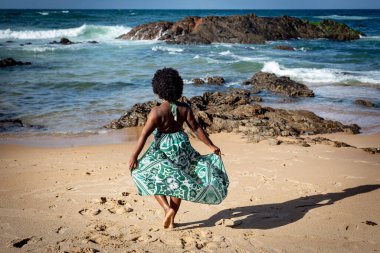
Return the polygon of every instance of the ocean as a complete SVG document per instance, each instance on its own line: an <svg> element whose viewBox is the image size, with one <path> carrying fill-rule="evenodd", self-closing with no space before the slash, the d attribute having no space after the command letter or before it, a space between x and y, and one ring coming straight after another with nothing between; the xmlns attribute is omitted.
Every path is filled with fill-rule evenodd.
<svg viewBox="0 0 380 253"><path fill-rule="evenodd" d="M54 135L103 134L111 131L102 127L136 103L156 99L151 88L151 80L156 70L165 67L172 67L178 70L185 82L184 95L189 97L202 94L206 91L222 91L232 87L242 87L243 82L260 70L287 76L308 86L315 92L315 98L297 98L290 102L283 97L266 92L261 94L264 100L263 105L288 109L308 109L323 117L348 124L355 123L362 127L362 133L380 132L380 10L0 10L0 59L11 57L20 61L30 61L33 65L9 67L0 69L0 119L20 119L27 124L41 126L32 128L12 128L3 130L2 135ZM255 13L259 16L274 16L287 15L315 21L326 19L338 20L366 34L360 40L345 42L338 42L321 39L311 40L268 41L264 44L169 45L159 41L128 41L115 38L129 31L132 27L144 23L162 20L176 21L186 16L229 15ZM211 85L196 86L190 83L192 78L219 75L227 79L224 86ZM379 107L369 108L357 105L353 101L359 98L369 99ZM77 44L71 45L48 44L65 36ZM286 45L294 47L296 51L283 51L272 48L277 45ZM93 45L87 41L95 41L99 42Z"/></svg>

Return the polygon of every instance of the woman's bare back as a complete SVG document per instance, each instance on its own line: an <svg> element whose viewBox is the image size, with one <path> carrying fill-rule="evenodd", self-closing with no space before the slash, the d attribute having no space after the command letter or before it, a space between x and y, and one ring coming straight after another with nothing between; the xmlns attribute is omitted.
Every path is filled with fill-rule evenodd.
<svg viewBox="0 0 380 253"><path fill-rule="evenodd" d="M177 120L174 119L174 116L171 110L170 104L166 102L163 102L162 104L156 107L155 108L155 113L156 111L158 125L157 128L158 131L164 133L172 133L177 132L181 130L183 125L186 121L188 112L190 109L188 105L184 103L176 102L175 103L175 104L177 108Z"/></svg>

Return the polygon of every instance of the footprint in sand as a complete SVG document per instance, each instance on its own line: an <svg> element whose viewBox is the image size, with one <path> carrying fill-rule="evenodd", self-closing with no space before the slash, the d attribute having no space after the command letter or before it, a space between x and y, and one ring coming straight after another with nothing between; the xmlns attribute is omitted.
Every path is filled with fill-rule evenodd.
<svg viewBox="0 0 380 253"><path fill-rule="evenodd" d="M70 228L64 226L60 226L57 230L54 231L58 234L62 234L66 232L64 231L66 231Z"/></svg>
<svg viewBox="0 0 380 253"><path fill-rule="evenodd" d="M133 210L132 208L120 206L121 207L113 207L108 209L108 211L112 214L116 214L120 215L126 213L132 212Z"/></svg>
<svg viewBox="0 0 380 253"><path fill-rule="evenodd" d="M104 247L111 247L117 249L123 248L127 248L133 243L140 239L142 237L140 229L137 229L133 226L129 226L126 233L121 232L122 228L116 223L111 222L111 223L104 224L106 223L92 224L89 225L90 230L85 231L81 236L75 238L76 240L87 243L91 244L95 244ZM154 237L149 237L150 240ZM113 252L112 250L109 252Z"/></svg>
<svg viewBox="0 0 380 253"><path fill-rule="evenodd" d="M49 209L56 209L57 207L58 206L54 204L50 206L49 205Z"/></svg>
<svg viewBox="0 0 380 253"><path fill-rule="evenodd" d="M78 247L74 247L72 248L63 252L68 253L95 253L100 252L100 251L94 248L84 248Z"/></svg>
<svg viewBox="0 0 380 253"><path fill-rule="evenodd" d="M140 236L137 241L143 243L151 243L156 241L160 238L159 237L155 235L145 234L141 236Z"/></svg>
<svg viewBox="0 0 380 253"><path fill-rule="evenodd" d="M16 248L22 248L26 246L26 245L30 245L43 240L42 239L37 237L33 236L31 237L30 237L22 239L16 239L11 241L8 246Z"/></svg>
<svg viewBox="0 0 380 253"><path fill-rule="evenodd" d="M81 209L78 213L82 215L84 215L95 216L101 213L101 210L99 209L90 209L85 208Z"/></svg>
<svg viewBox="0 0 380 253"><path fill-rule="evenodd" d="M242 221L241 220L231 219L222 219L218 221L215 224L215 225L220 226L230 227L234 227L238 226L242 224Z"/></svg>
<svg viewBox="0 0 380 253"><path fill-rule="evenodd" d="M95 225L94 229L97 231L106 231L107 227L107 225L103 224L99 225L98 223L97 225Z"/></svg>
<svg viewBox="0 0 380 253"><path fill-rule="evenodd" d="M130 204L125 200L123 199L115 199L103 197L99 198L101 199L96 200L97 203L104 204L108 206L107 210L112 214L118 214L118 215L131 212L133 211Z"/></svg>
<svg viewBox="0 0 380 253"><path fill-rule="evenodd" d="M200 251L198 250L203 250L216 252L222 249L229 247L229 246L225 237L220 235L213 234L210 230L203 230L198 233L192 232L191 232L183 234L180 239L182 247L182 248L188 250L184 252L187 252L193 250L193 251L198 252Z"/></svg>

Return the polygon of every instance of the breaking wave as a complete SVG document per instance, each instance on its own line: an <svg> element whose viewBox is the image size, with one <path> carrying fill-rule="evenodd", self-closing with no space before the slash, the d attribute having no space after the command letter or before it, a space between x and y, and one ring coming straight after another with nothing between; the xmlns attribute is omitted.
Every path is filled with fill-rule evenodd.
<svg viewBox="0 0 380 253"><path fill-rule="evenodd" d="M274 61L270 61L265 63L261 71L273 73L277 75L290 77L296 80L302 81L310 83L334 83L349 84L362 83L380 85L380 71L346 71L335 69L330 69L326 68L322 69L312 68L286 68L282 66L278 63Z"/></svg>
<svg viewBox="0 0 380 253"><path fill-rule="evenodd" d="M343 20L364 20L371 19L371 17L359 16L349 16L333 15L330 15L326 16L314 16L314 18L322 19L326 19Z"/></svg>
<svg viewBox="0 0 380 253"><path fill-rule="evenodd" d="M9 29L0 30L0 39L50 39L64 37L83 37L86 39L112 39L118 36L131 30L131 28L123 26L110 26L88 25L85 24L79 27L63 29L41 30L31 30L17 31Z"/></svg>

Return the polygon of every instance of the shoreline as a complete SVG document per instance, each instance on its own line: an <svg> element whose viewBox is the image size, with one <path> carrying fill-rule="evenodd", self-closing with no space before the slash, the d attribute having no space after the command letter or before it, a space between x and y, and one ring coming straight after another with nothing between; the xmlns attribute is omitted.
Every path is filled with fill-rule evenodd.
<svg viewBox="0 0 380 253"><path fill-rule="evenodd" d="M0 135L0 146L10 146L14 145L19 146L41 148L66 148L71 147L112 145L132 143L136 143L138 139L143 127L131 127L116 130L111 128L109 132L103 133L90 134L86 133L67 135L44 134L40 135ZM340 141L345 140L348 144L362 148L363 141L360 141L362 138L365 142L373 144L370 147L380 148L380 131L373 132L354 134L348 134L343 132L309 135L301 135L298 137L310 137L314 138L319 137L324 137L334 141ZM246 136L241 133L230 133L223 132L219 133L213 133L209 136L224 134L231 134L239 138L243 138ZM190 137L192 139L198 141L196 138ZM283 139L280 135L278 139ZM152 139L151 135L148 139Z"/></svg>
<svg viewBox="0 0 380 253"><path fill-rule="evenodd" d="M62 148L68 147L89 146L121 144L136 141L141 133L142 127L130 127L132 128L118 129L119 130L110 129L109 131L101 133L90 133L68 134L37 134L39 135L31 134L6 134L0 135L0 145L16 145L36 147L48 147L55 148L53 147Z"/></svg>

